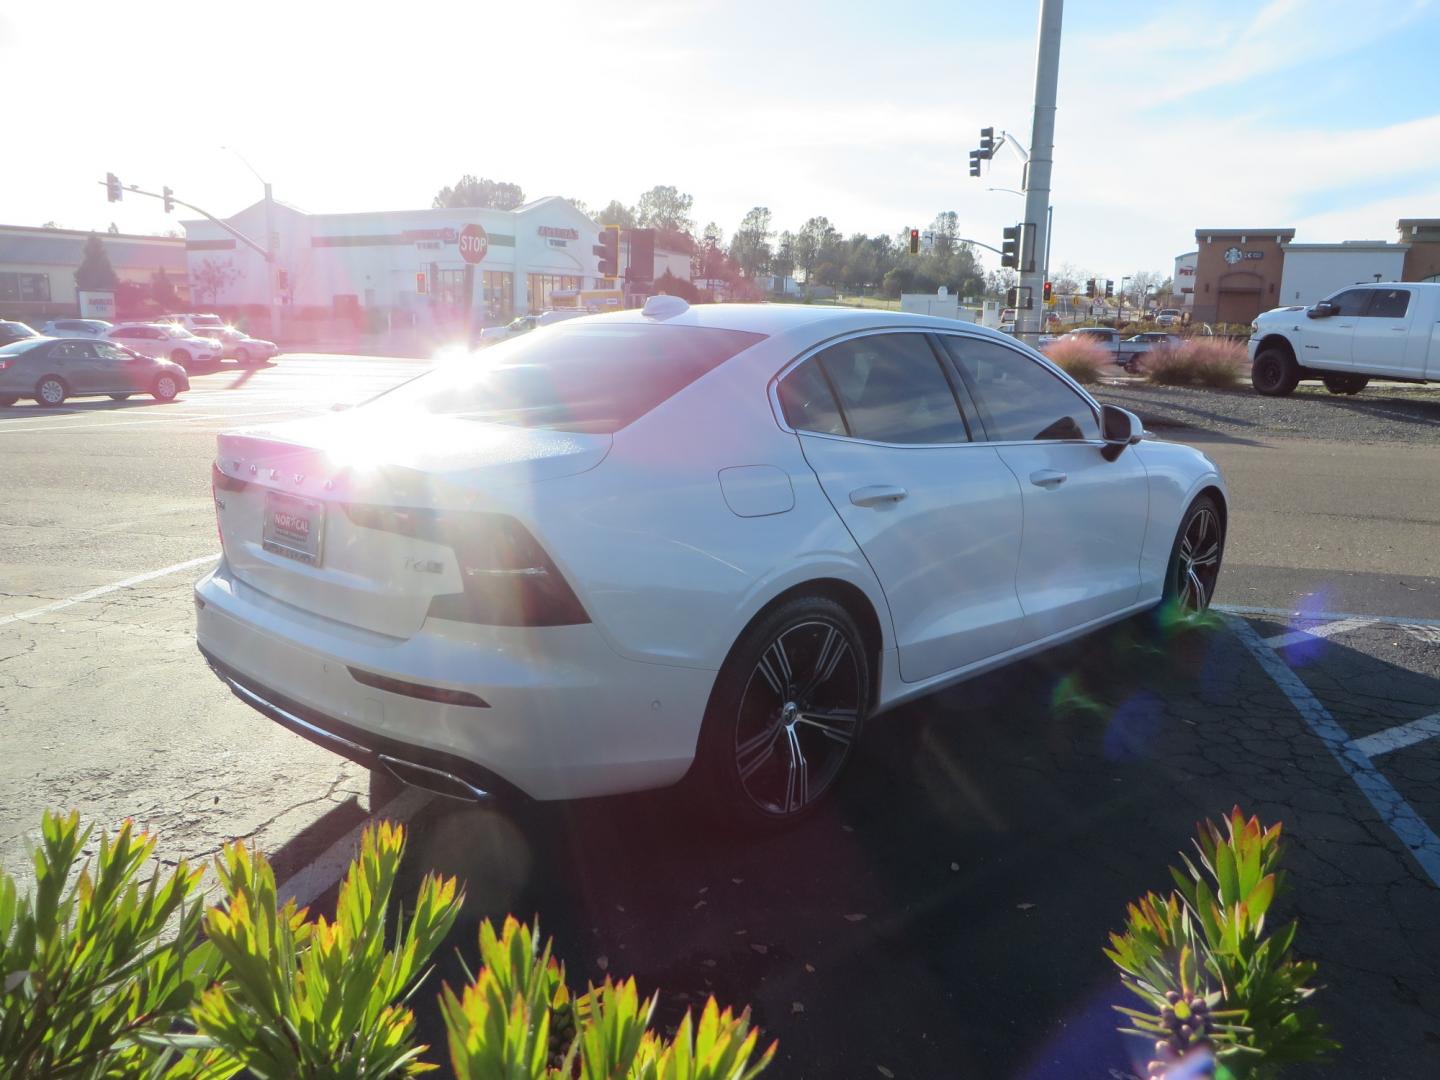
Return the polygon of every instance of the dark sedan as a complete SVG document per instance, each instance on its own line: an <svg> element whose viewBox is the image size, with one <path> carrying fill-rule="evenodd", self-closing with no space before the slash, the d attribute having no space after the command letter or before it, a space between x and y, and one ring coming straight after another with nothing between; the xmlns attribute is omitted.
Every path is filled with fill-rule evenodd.
<svg viewBox="0 0 1440 1080"><path fill-rule="evenodd" d="M40 406L58 406L71 396L105 394L118 401L137 393L152 395L157 401L168 402L190 387L184 368L168 360L148 357L112 342L71 339L31 338L0 347L0 406L11 406L22 398L33 398Z"/></svg>
<svg viewBox="0 0 1440 1080"><path fill-rule="evenodd" d="M26 324L21 322L0 320L0 346L27 339L33 339L39 336L35 330Z"/></svg>

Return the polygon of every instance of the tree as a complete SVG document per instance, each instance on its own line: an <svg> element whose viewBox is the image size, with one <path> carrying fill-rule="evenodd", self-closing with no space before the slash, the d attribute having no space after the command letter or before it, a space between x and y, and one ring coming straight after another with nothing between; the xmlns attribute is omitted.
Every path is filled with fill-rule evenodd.
<svg viewBox="0 0 1440 1080"><path fill-rule="evenodd" d="M732 239L730 249L730 256L737 264L742 275L752 278L764 272L771 260L770 238L773 234L771 228L771 213L767 207L756 206L746 213Z"/></svg>
<svg viewBox="0 0 1440 1080"><path fill-rule="evenodd" d="M797 242L796 235L787 230L780 234L775 251L770 260L770 268L772 273L782 279L793 276L796 266L795 250Z"/></svg>
<svg viewBox="0 0 1440 1080"><path fill-rule="evenodd" d="M948 258L955 251L958 238L958 215L954 210L938 213L930 226L932 241L932 251L938 258Z"/></svg>
<svg viewBox="0 0 1440 1080"><path fill-rule="evenodd" d="M586 216L590 216L590 211L588 205L581 199L570 197L564 197L562 198L578 211Z"/></svg>
<svg viewBox="0 0 1440 1080"><path fill-rule="evenodd" d="M640 196L636 208L636 224L642 227L653 228L660 232L693 234L695 229L694 220L689 216L694 202L691 195L679 192L675 186L656 185Z"/></svg>
<svg viewBox="0 0 1440 1080"><path fill-rule="evenodd" d="M241 272L230 259L220 261L206 259L192 273L192 290L196 295L197 299L208 298L208 302L213 304L218 300L218 294L241 277Z"/></svg>
<svg viewBox="0 0 1440 1080"><path fill-rule="evenodd" d="M163 266L152 275L151 288L151 296L158 305L167 312L172 311L179 306L177 294Z"/></svg>
<svg viewBox="0 0 1440 1080"><path fill-rule="evenodd" d="M812 273L838 237L837 232L825 216L816 216L807 220L795 238L794 245L794 257L796 266L803 274L807 285L812 283Z"/></svg>
<svg viewBox="0 0 1440 1080"><path fill-rule="evenodd" d="M1002 268L990 271L985 278L985 293L989 297L1004 301L1007 291L1018 283L1018 274L1013 268Z"/></svg>
<svg viewBox="0 0 1440 1080"><path fill-rule="evenodd" d="M514 210L525 202L523 189L515 183L478 178L470 174L464 174L453 187L447 186L441 189L432 201L432 208L484 208L504 210Z"/></svg>
<svg viewBox="0 0 1440 1080"><path fill-rule="evenodd" d="M112 221L109 225L107 231L109 234L116 235L120 234L120 229L116 223Z"/></svg>
<svg viewBox="0 0 1440 1080"><path fill-rule="evenodd" d="M701 243L692 255L692 276L707 278L717 278L727 276L726 258L723 249L723 232L716 222L709 222L702 233Z"/></svg>
<svg viewBox="0 0 1440 1080"><path fill-rule="evenodd" d="M603 226L615 225L625 229L633 228L637 225L635 210L616 200L612 200L594 216L595 220Z"/></svg>
<svg viewBox="0 0 1440 1080"><path fill-rule="evenodd" d="M114 291L118 280L101 240L97 234L91 233L84 245L81 263L74 275L77 289L83 291Z"/></svg>

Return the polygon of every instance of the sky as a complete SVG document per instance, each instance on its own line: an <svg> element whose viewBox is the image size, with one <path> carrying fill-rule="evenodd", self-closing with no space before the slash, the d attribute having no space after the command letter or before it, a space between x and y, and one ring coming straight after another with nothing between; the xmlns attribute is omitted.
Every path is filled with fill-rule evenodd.
<svg viewBox="0 0 1440 1080"><path fill-rule="evenodd" d="M156 201L133 195L109 205L99 184L107 172L152 191L168 184L178 196L223 217L260 198L262 175L281 200L311 212L425 208L438 189L466 173L519 183L530 198L563 194L597 207L667 183L693 195L697 227L715 220L729 237L750 206L769 206L780 229L822 214L844 233L894 233L954 209L962 235L999 246L1001 229L1021 216L1020 184L1020 159L1002 150L981 179L968 176L968 155L983 125L1013 132L1029 146L1038 2L757 3L751 0L470 2L415 5L254 0L248 4L11 0L0 13L0 69L6 76L6 167L0 185L0 223L161 233L179 226ZM1440 0L1227 0L1125 4L1072 0L1065 9L1054 161L1052 263L1114 278L1142 269L1168 273L1199 227L1295 227L1298 242L1396 238L1396 218L1440 215Z"/></svg>

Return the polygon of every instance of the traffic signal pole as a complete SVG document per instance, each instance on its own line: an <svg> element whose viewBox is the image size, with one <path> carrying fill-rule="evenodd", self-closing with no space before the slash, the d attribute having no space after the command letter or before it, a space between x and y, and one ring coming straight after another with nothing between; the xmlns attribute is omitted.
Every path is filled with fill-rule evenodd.
<svg viewBox="0 0 1440 1080"><path fill-rule="evenodd" d="M1021 253L1021 295L1041 296L1045 277L1044 261L1049 247L1049 213L1059 55L1064 0L1040 0L1040 6L1032 136L1025 184L1027 229ZM1017 311L1017 330L1022 336L1039 334L1043 325L1043 307Z"/></svg>

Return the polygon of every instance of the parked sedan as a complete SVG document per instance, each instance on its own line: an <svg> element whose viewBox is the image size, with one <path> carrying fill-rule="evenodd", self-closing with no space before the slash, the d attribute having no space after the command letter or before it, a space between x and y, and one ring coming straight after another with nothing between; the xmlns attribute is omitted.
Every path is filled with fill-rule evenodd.
<svg viewBox="0 0 1440 1080"><path fill-rule="evenodd" d="M162 403L174 400L178 393L190 389L185 369L169 360L152 358L111 342L37 337L0 347L0 406L9 407L22 398L33 398L39 405L52 407L62 404L68 397L104 394L120 401L136 393L149 394Z"/></svg>
<svg viewBox="0 0 1440 1080"><path fill-rule="evenodd" d="M56 337L72 337L88 339L101 338L114 328L112 324L104 320L94 319L59 319L45 323L40 332L43 336Z"/></svg>
<svg viewBox="0 0 1440 1080"><path fill-rule="evenodd" d="M217 339L221 344L223 357L236 359L242 366L251 366L265 363L279 353L279 347L272 341L251 337L248 333L226 323L216 314L169 314L156 321L180 326L199 336Z"/></svg>
<svg viewBox="0 0 1440 1080"><path fill-rule="evenodd" d="M536 799L578 798L685 782L700 802L735 825L776 826L807 815L839 780L863 725L897 704L1163 604L1194 612L1210 604L1223 556L1228 497L1217 467L1195 448L1147 439L1135 415L1097 401L1032 348L972 323L896 313L784 305L690 305L656 296L642 310L576 319L496 345L483 364L445 364L348 411L220 435L212 475L223 559L195 588L198 643L217 675L245 702L292 731L370 767L377 795L401 781L471 799L514 790Z"/></svg>
<svg viewBox="0 0 1440 1080"><path fill-rule="evenodd" d="M33 328L23 322L9 321L0 321L0 345L5 345L15 342L40 336Z"/></svg>
<svg viewBox="0 0 1440 1080"><path fill-rule="evenodd" d="M110 339L146 356L169 359L185 368L197 361L219 361L223 354L223 347L217 339L197 336L182 326L165 323L136 323L119 325L107 333Z"/></svg>

